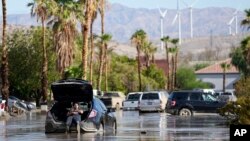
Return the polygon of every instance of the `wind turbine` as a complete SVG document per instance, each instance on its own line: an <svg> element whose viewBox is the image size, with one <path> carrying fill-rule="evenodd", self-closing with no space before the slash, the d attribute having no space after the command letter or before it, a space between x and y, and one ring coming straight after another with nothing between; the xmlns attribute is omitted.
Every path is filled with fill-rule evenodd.
<svg viewBox="0 0 250 141"><path fill-rule="evenodd" d="M189 5L185 2L183 0L182 2L189 8L190 12L190 37L193 38L193 7L198 1L199 0L195 0L194 2Z"/></svg>
<svg viewBox="0 0 250 141"><path fill-rule="evenodd" d="M163 30L163 20L167 12L167 8L165 11L163 11L159 8L158 7L159 10L161 22L161 37L162 39L164 35ZM161 41L161 48L163 51L163 41Z"/></svg>
<svg viewBox="0 0 250 141"><path fill-rule="evenodd" d="M176 21L178 17L178 30L179 36L178 34L179 38L179 46L181 43L181 13L179 7L179 0L177 0L177 12L172 23L172 26Z"/></svg>
<svg viewBox="0 0 250 141"><path fill-rule="evenodd" d="M229 34L232 35L232 23L235 22L235 35L239 34L238 33L238 11L237 8L233 14L233 16L227 24L229 27Z"/></svg>
<svg viewBox="0 0 250 141"><path fill-rule="evenodd" d="M235 19L235 17L234 17L231 19L230 20L227 24L229 28L229 35L232 35L232 24Z"/></svg>

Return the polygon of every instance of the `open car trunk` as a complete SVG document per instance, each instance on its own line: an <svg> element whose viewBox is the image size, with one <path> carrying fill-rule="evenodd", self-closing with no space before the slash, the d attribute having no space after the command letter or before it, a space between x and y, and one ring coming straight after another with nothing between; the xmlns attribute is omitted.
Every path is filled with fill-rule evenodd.
<svg viewBox="0 0 250 141"><path fill-rule="evenodd" d="M78 79L66 79L64 80L60 80L53 83L52 83L51 87L53 94L54 100L60 102L66 101L71 102L91 102L93 99L93 92L92 85L87 81L82 80Z"/></svg>
<svg viewBox="0 0 250 141"><path fill-rule="evenodd" d="M92 108L93 94L93 92L92 85L87 81L79 79L66 79L64 80L60 80L53 83L52 83L51 87L53 94L54 100L56 101L50 111L53 117L56 121L59 121L66 122L67 118L67 114L70 109L73 105L74 101L79 103L80 110L81 108L84 112L81 116L81 120L85 120L89 114Z"/></svg>

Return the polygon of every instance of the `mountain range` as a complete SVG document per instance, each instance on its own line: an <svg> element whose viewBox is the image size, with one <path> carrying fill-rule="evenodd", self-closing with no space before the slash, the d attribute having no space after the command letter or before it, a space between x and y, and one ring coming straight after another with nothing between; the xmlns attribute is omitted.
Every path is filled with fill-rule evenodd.
<svg viewBox="0 0 250 141"><path fill-rule="evenodd" d="M125 43L129 42L131 36L135 31L139 29L143 29L149 36L152 41L159 41L160 37L160 15L158 9L150 9L138 8L140 9L131 8L118 4L112 4L107 8L105 15L105 31L113 36L113 40L120 42ZM223 36L229 34L229 28L227 24L233 17L236 9L224 7L225 8L213 7L200 9L194 8L193 11L193 31L194 37L200 37L209 36L212 34L218 36ZM178 38L178 25L177 20L174 25L172 22L178 10L172 9L167 9L167 13L164 19L164 35L168 35L173 38ZM41 24L37 22L36 18L31 18L30 14L18 14L16 15L7 15L8 24L22 25L26 26L35 25ZM190 18L189 9L187 8L181 10L181 18L182 38L190 38ZM243 11L238 11L238 28L239 32L245 32L245 29L240 26L240 22L245 16ZM94 32L98 34L100 33L100 17L98 17L94 25ZM235 20L232 24L232 33L236 32L235 31Z"/></svg>

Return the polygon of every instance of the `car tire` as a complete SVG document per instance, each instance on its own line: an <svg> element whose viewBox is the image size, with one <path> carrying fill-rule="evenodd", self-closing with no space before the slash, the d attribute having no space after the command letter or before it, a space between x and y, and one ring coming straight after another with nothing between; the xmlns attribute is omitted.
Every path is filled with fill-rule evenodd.
<svg viewBox="0 0 250 141"><path fill-rule="evenodd" d="M192 116L192 111L190 109L186 108L182 108L179 112L179 115L182 116Z"/></svg>

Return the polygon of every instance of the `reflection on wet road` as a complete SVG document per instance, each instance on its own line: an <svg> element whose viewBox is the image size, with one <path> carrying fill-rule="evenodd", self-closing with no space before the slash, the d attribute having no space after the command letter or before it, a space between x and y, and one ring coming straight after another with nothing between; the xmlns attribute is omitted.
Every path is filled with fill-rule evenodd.
<svg viewBox="0 0 250 141"><path fill-rule="evenodd" d="M38 141L42 140L51 141L58 141L79 140L96 141L100 141L104 140L107 141L112 140L110 141L133 140L149 141L154 140L203 140L217 140L215 141L229 140L229 128L225 124L225 120L221 117L217 115L198 115L191 117L182 117L169 115L165 113L147 113L139 114L138 111L116 111L117 121L117 132L91 133L80 134L74 133L66 134L62 133L58 134L45 134L44 131L45 115L38 113L27 114L26 116L11 119L7 121L0 121L0 141Z"/></svg>

